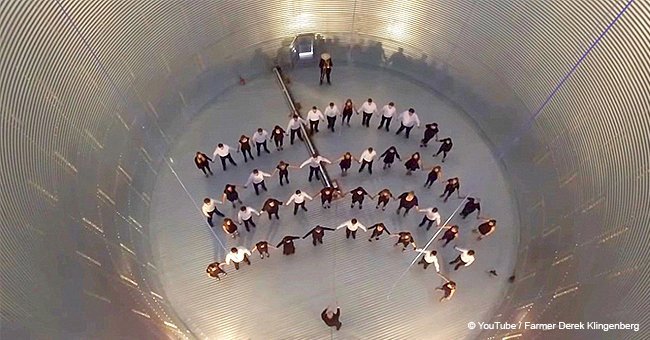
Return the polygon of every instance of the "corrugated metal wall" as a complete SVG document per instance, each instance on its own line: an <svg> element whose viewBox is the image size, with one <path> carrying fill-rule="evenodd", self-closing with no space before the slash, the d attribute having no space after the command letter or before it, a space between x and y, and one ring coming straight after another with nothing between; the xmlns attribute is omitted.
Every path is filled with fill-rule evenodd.
<svg viewBox="0 0 650 340"><path fill-rule="evenodd" d="M510 176L518 199L522 225L517 282L494 318L501 320L587 320L649 322L649 255L650 151L650 2L635 0L539 113L539 108L590 46L626 6L627 1L522 2L514 1L270 1L22 1L10 0L0 3L0 53L1 167L2 331L8 334L63 337L98 335L109 337L191 336L166 302L150 256L148 218L150 195L158 168L170 143L201 105L235 82L237 76L262 72L274 57L286 38L304 31L330 32L334 57L349 62L375 60L377 65L394 69L429 85L461 105L485 133ZM382 53L389 56L402 47L406 58L382 64Z"/></svg>

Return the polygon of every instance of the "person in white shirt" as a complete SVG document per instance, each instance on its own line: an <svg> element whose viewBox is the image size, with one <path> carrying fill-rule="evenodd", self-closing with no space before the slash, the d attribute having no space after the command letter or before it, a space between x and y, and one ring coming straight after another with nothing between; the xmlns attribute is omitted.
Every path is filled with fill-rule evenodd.
<svg viewBox="0 0 650 340"><path fill-rule="evenodd" d="M263 147L266 153L270 153L270 152L267 146L267 140L269 136L269 133L265 130L261 128L258 128L256 132L253 134L252 138L255 143L256 143L257 155L259 157L261 153L261 147Z"/></svg>
<svg viewBox="0 0 650 340"><path fill-rule="evenodd" d="M346 229L346 238L349 239L351 235L353 239L356 239L356 233L358 229L359 228L360 228L366 232L367 232L367 230L365 226L358 222L359 221L355 218L350 219L352 220L347 221L336 228L337 230L345 227Z"/></svg>
<svg viewBox="0 0 650 340"><path fill-rule="evenodd" d="M335 124L337 117L337 116L341 115L341 113L335 103L331 101L324 111L328 124L327 128L331 130L333 132L335 132Z"/></svg>
<svg viewBox="0 0 650 340"><path fill-rule="evenodd" d="M254 209L250 207L242 206L239 211L238 214L238 219L240 224L243 223L247 232L250 232L249 225L256 229L256 225L253 219L253 214L260 215L260 213Z"/></svg>
<svg viewBox="0 0 650 340"><path fill-rule="evenodd" d="M213 153L213 158L216 158L216 156L220 156L222 166L224 171L226 171L226 160L228 160L233 166L237 166L230 153L230 147L227 145L222 143L218 143L217 147Z"/></svg>
<svg viewBox="0 0 650 340"><path fill-rule="evenodd" d="M236 270L239 270L239 263L244 262L251 266L250 258L248 257L252 255L249 250L243 247L239 246L240 247L235 247L231 248L230 253L227 254L225 260L226 264L229 265L233 262Z"/></svg>
<svg viewBox="0 0 650 340"><path fill-rule="evenodd" d="M288 131L290 131L290 142L293 146L294 143L295 137L297 135L300 140L304 141L301 131L301 124L306 124L306 121L297 115L294 114L292 118L289 122L287 128Z"/></svg>
<svg viewBox="0 0 650 340"><path fill-rule="evenodd" d="M324 117L321 111L315 106L313 106L311 110L308 112L307 117L308 122L309 120L310 128L310 133L313 134L319 132L318 128L320 120L321 121L325 121Z"/></svg>
<svg viewBox="0 0 650 340"><path fill-rule="evenodd" d="M458 247L454 247L456 250L460 252L460 255L453 261L449 262L449 264L456 264L454 270L458 270L460 266L465 266L465 267L470 265L474 262L475 258L475 251L470 249L470 250L463 249Z"/></svg>
<svg viewBox="0 0 650 340"><path fill-rule="evenodd" d="M376 112L377 111L377 107L375 103L373 102L372 98L368 98L366 102L365 101L359 109L359 111L363 113L362 123L362 127L363 126L369 127L370 121L372 114Z"/></svg>
<svg viewBox="0 0 650 340"><path fill-rule="evenodd" d="M405 135L407 139L409 138L411 129L415 126L420 127L420 121L418 116L413 108L409 108L408 110L400 114L400 121L401 125L399 129L397 130L396 135L398 135L404 130L406 130Z"/></svg>
<svg viewBox="0 0 650 340"><path fill-rule="evenodd" d="M203 202L202 211L204 215L207 219L207 223L208 223L210 227L214 227L214 225L212 219L213 215L216 214L221 217L225 217L225 215L217 209L216 204L219 203L215 200L210 198L204 198Z"/></svg>
<svg viewBox="0 0 650 340"><path fill-rule="evenodd" d="M419 264L423 264L424 269L426 270L429 265L433 264L437 272L439 273L440 271L439 263L437 257L437 251L435 250L428 251L420 248L421 249L418 249L414 250L423 254L423 256L419 262L417 263Z"/></svg>
<svg viewBox="0 0 650 340"><path fill-rule="evenodd" d="M393 116L396 111L396 109L393 102L389 102L388 104L384 106L381 110L382 116L380 124L377 129L381 129L384 125L385 123L385 130L389 132L389 127Z"/></svg>
<svg viewBox="0 0 650 340"><path fill-rule="evenodd" d="M359 163L361 163L361 165L358 171L360 173L363 171L366 166L368 166L368 171L372 176L372 166L374 159L377 155L376 151L371 147L367 148L369 149L364 150L359 159Z"/></svg>
<svg viewBox="0 0 650 340"><path fill-rule="evenodd" d="M421 213L424 213L425 215L422 220L418 226L418 227L422 227L425 223L428 223L426 230L428 231L430 229L434 222L435 222L437 227L439 227L441 223L441 217L439 213L438 212L438 208L436 207L430 207L432 208L420 209L416 210Z"/></svg>
<svg viewBox="0 0 650 340"><path fill-rule="evenodd" d="M305 193L301 192L301 190L296 190L295 192L289 199L285 204L285 206L287 206L292 202L294 202L294 207L293 214L296 215L299 207L301 207L303 211L308 211L308 210L305 206L305 199L312 200L312 197Z"/></svg>
<svg viewBox="0 0 650 340"><path fill-rule="evenodd" d="M267 177L271 177L271 175L265 172L259 171L258 169L254 169L250 175L245 185L244 184L244 188L246 188L252 183L254 187L256 193L259 197L259 187L261 186L264 191L268 191L265 184L264 178Z"/></svg>
<svg viewBox="0 0 650 340"><path fill-rule="evenodd" d="M314 155L305 161L300 165L300 169L307 165L311 166L310 167L310 171L308 179L309 182L311 182L314 175L315 175L316 179L320 181L320 174L319 176L320 168L320 163L323 162L328 163L326 164L331 164L331 161L321 156L317 153L314 154Z"/></svg>

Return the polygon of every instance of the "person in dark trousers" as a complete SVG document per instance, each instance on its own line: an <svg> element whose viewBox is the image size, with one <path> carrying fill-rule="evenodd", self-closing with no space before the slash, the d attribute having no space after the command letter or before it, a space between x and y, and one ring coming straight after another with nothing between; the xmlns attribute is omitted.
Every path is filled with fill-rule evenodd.
<svg viewBox="0 0 650 340"><path fill-rule="evenodd" d="M391 146L381 154L379 158L383 158L383 169L390 168L394 162L396 158L401 161L400 155L399 154L395 146Z"/></svg>
<svg viewBox="0 0 650 340"><path fill-rule="evenodd" d="M329 231L335 231L335 229L324 227L317 225L316 227L311 230L301 238L304 239L310 235L312 236L312 242L315 247L318 243L323 244L323 237L326 230Z"/></svg>
<svg viewBox="0 0 650 340"><path fill-rule="evenodd" d="M259 157L261 153L261 148L263 147L265 152L270 155L270 151L268 149L267 144L267 140L269 136L268 132L262 128L258 128L256 132L253 134L252 139L255 143L256 144L257 156Z"/></svg>
<svg viewBox="0 0 650 340"><path fill-rule="evenodd" d="M408 191L410 192L405 192L396 198L399 199L399 206L396 212L398 215L403 207L405 210L403 216L406 216L410 209L414 207L416 207L416 211L418 208L418 199L416 195L415 195L413 191Z"/></svg>
<svg viewBox="0 0 650 340"><path fill-rule="evenodd" d="M340 307L336 307L336 312L332 311L329 307L322 311L321 316L322 319L325 324L330 327L336 327L337 332L340 328L341 328L342 324L340 321Z"/></svg>
<svg viewBox="0 0 650 340"><path fill-rule="evenodd" d="M477 238L477 240L481 240L486 237L493 233L495 231L497 222L495 219L486 219L488 220L483 220L483 223L478 226L477 229L474 229L473 232L478 233L481 235Z"/></svg>
<svg viewBox="0 0 650 340"><path fill-rule="evenodd" d="M227 255L225 261L228 265L233 262L236 270L239 270L239 264L242 262L246 262L250 267L251 263L249 257L252 255L250 251L243 247L233 247Z"/></svg>
<svg viewBox="0 0 650 340"><path fill-rule="evenodd" d="M285 180L288 185L289 183L289 171L287 171L291 168L298 169L298 167L294 166L291 165L283 161L280 161L276 167L272 175L277 171L279 173L279 177L280 185L283 186L284 184L283 179Z"/></svg>
<svg viewBox="0 0 650 340"><path fill-rule="evenodd" d="M437 290L443 291L444 296L440 298L439 302L444 302L442 301L450 300L454 294L456 290L456 283L439 274L445 281L445 283L440 287L439 287L435 289Z"/></svg>
<svg viewBox="0 0 650 340"><path fill-rule="evenodd" d="M273 130L271 134L273 140L275 144L277 152L278 151L283 150L283 142L286 132L283 128L278 125L276 125Z"/></svg>
<svg viewBox="0 0 650 340"><path fill-rule="evenodd" d="M237 225L232 219L228 218L224 218L223 221L222 227L224 231L227 235L230 235L233 239L239 236L238 228Z"/></svg>
<svg viewBox="0 0 650 340"><path fill-rule="evenodd" d="M410 244L414 250L417 248L414 240L410 232L406 231L402 231L395 235L391 235L391 237L398 237L398 241L393 245L396 246L401 243L403 246L402 251L403 253Z"/></svg>
<svg viewBox="0 0 650 340"><path fill-rule="evenodd" d="M294 209L293 214L296 215L299 207L304 211L308 211L308 210L305 206L305 202L308 198L308 200L312 200L312 197L305 193L300 190L296 190L295 192L284 205L288 205L294 202Z"/></svg>
<svg viewBox="0 0 650 340"><path fill-rule="evenodd" d="M208 276L215 278L219 281L221 280L219 276L219 274L227 275L227 273L223 270L223 266L225 266L225 263L215 262L210 264L209 264L206 270Z"/></svg>
<svg viewBox="0 0 650 340"><path fill-rule="evenodd" d="M262 209L260 209L260 212L266 212L268 215L269 220L271 220L273 215L279 220L279 207L283 205L283 202L279 201L276 199L272 198L268 198L263 205Z"/></svg>
<svg viewBox="0 0 650 340"><path fill-rule="evenodd" d="M440 241L446 241L443 245L442 247L444 247L452 241L458 237L459 229L460 228L456 225L452 225L450 226L446 226L441 229L446 229L443 235L439 240Z"/></svg>
<svg viewBox="0 0 650 340"><path fill-rule="evenodd" d="M438 135L439 131L438 124L434 122L435 123L426 124L425 127L423 139L420 142L420 147L428 147L428 143L431 139L435 138L435 141L438 141Z"/></svg>
<svg viewBox="0 0 650 340"><path fill-rule="evenodd" d="M392 118L396 111L396 109L393 102L389 102L388 104L384 106L381 110L382 115L380 124L377 129L381 129L384 125L385 123L385 130L389 132L389 128Z"/></svg>
<svg viewBox="0 0 650 340"><path fill-rule="evenodd" d="M250 207L242 206L239 211L238 214L238 219L240 224L243 223L247 232L250 232L249 225L256 229L256 225L253 219L253 214L254 214L258 216L261 214L254 209Z"/></svg>
<svg viewBox="0 0 650 340"><path fill-rule="evenodd" d="M342 126L345 122L349 128L350 124L350 119L353 114L356 110L356 109L351 99L348 98L344 104L343 106L342 117L342 122L341 124Z"/></svg>
<svg viewBox="0 0 650 340"><path fill-rule="evenodd" d="M460 256L459 254L456 259L448 263L451 264L456 264L454 271L458 270L461 266L465 266L466 267L470 265L474 262L475 258L475 251L470 249L469 250L460 248L459 247L455 247L453 248L460 252Z"/></svg>
<svg viewBox="0 0 650 340"><path fill-rule="evenodd" d="M457 192L458 198L462 198L460 194L460 182L458 177L454 177L447 180L447 184L446 184L444 192L440 196L440 197L444 197L444 202L447 202L448 198L450 197L452 193Z"/></svg>
<svg viewBox="0 0 650 340"><path fill-rule="evenodd" d="M353 160L356 160L352 155L350 152L346 152L342 157L338 159L340 168L342 173L342 176L347 176L347 172L350 168Z"/></svg>
<svg viewBox="0 0 650 340"><path fill-rule="evenodd" d="M230 148L229 146L222 143L219 143L213 154L213 158L220 157L221 162L223 170L224 171L226 171L226 160L228 160L233 166L237 166L230 153Z"/></svg>
<svg viewBox="0 0 650 340"><path fill-rule="evenodd" d="M467 202L466 202L464 207L460 214L463 220L464 219L475 211L477 211L477 214L476 219L480 219L481 206L480 205L480 199L472 197L467 197Z"/></svg>
<svg viewBox="0 0 650 340"><path fill-rule="evenodd" d="M408 111L403 112L399 117L400 123L400 128L396 131L396 135L399 135L405 129L405 138L410 138L410 132L414 126L420 127L420 121L418 116L413 108L409 108Z"/></svg>
<svg viewBox="0 0 650 340"><path fill-rule="evenodd" d="M449 137L442 139L438 140L441 144L437 153L433 155L433 157L437 157L440 153L443 153L443 157L442 162L444 163L445 160L449 151L452 149L453 145L452 139Z"/></svg>
<svg viewBox="0 0 650 340"><path fill-rule="evenodd" d="M376 103L373 102L372 98L368 98L366 102L363 103L359 110L363 113L362 124L362 126L369 127L370 121L373 114L377 111L377 107Z"/></svg>
<svg viewBox="0 0 650 340"><path fill-rule="evenodd" d="M424 187L429 188L431 188L432 184L439 178L440 178L442 174L442 170L441 166L437 165L433 167L432 167L430 171L427 176L427 179L424 185Z"/></svg>
<svg viewBox="0 0 650 340"><path fill-rule="evenodd" d="M319 193L316 196L316 197L320 195L323 208L327 209L331 208L331 203L334 197L334 195L339 195L340 191L341 190L330 187L326 187L322 189L321 189Z"/></svg>
<svg viewBox="0 0 650 340"><path fill-rule="evenodd" d="M322 53L321 58L319 62L320 74L320 84L318 85L322 85L325 77L327 78L327 81L328 85L331 85L331 73L333 64L331 58L331 56L327 53Z"/></svg>
<svg viewBox="0 0 650 340"><path fill-rule="evenodd" d="M435 250L428 251L424 249L414 249L418 252L422 253L423 255L421 259L418 263L419 264L423 264L423 269L427 270L427 268L430 264L434 264L437 273L439 273L440 269L437 257L437 251Z"/></svg>
<svg viewBox="0 0 650 340"><path fill-rule="evenodd" d="M431 207L433 208L421 209L416 210L421 213L424 213L425 215L418 226L419 227L421 227L427 224L427 228L426 229L427 231L432 227L433 223L436 223L436 226L440 226L441 221L441 217L438 211L437 207Z"/></svg>
<svg viewBox="0 0 650 340"><path fill-rule="evenodd" d="M240 150L246 163L248 161L247 157L247 153L251 160L254 160L254 158L251 151L252 150L250 137L249 137L245 135L241 135L239 140L238 141L238 147L237 151L239 154Z"/></svg>
<svg viewBox="0 0 650 340"><path fill-rule="evenodd" d="M311 157L303 162L299 167L302 168L309 164L310 170L308 181L311 182L315 174L316 180L320 180L320 169L321 161L331 165L331 161L321 156L318 153L314 153Z"/></svg>
<svg viewBox="0 0 650 340"><path fill-rule="evenodd" d="M362 187L360 186L349 192L352 195L351 208L354 208L355 203L359 203L359 209L362 209L362 207L365 196L368 196L372 198L370 199L375 199Z"/></svg>
<svg viewBox="0 0 650 340"><path fill-rule="evenodd" d="M384 230L388 235L392 235L388 229L384 224L385 223L378 223L368 228L368 230L374 229L371 235L368 240L368 241L372 242L372 239L379 240L380 236L384 233Z"/></svg>
<svg viewBox="0 0 650 340"><path fill-rule="evenodd" d="M356 239L356 233L358 229L359 228L360 228L366 232L367 230L365 226L358 222L357 218L352 218L352 219L342 224L335 229L337 230L342 228L346 228L346 239L349 239L351 235L353 239Z"/></svg>
<svg viewBox="0 0 650 340"><path fill-rule="evenodd" d="M298 115L294 114L288 124L287 129L290 133L290 144L293 145L295 140L296 135L301 140L299 141L304 141L301 130L301 126L302 124L306 124L306 121L300 117Z"/></svg>
<svg viewBox="0 0 650 340"><path fill-rule="evenodd" d="M250 174L248 179L245 185L244 184L244 188L247 188L251 183L253 184L256 195L259 196L259 188L261 187L264 191L268 191L265 184L265 178L267 177L271 177L271 174L254 169L252 173Z"/></svg>
<svg viewBox="0 0 650 340"><path fill-rule="evenodd" d="M316 106L313 106L311 110L308 112L307 117L308 122L309 120L310 130L310 134L312 135L315 133L319 132L319 129L318 129L320 121L325 121L324 115L322 113Z"/></svg>
<svg viewBox="0 0 650 340"><path fill-rule="evenodd" d="M361 165L358 172L361 173L367 165L369 174L372 175L372 166L375 158L377 154L372 147L370 147L365 150L362 153L359 159L359 162Z"/></svg>
<svg viewBox="0 0 650 340"><path fill-rule="evenodd" d="M218 203L217 201L210 198L204 198L203 202L202 211L204 215L207 219L207 223L208 223L210 227L214 227L213 221L212 219L214 214L215 214L221 217L225 217L225 215L217 209L216 204Z"/></svg>
<svg viewBox="0 0 650 340"><path fill-rule="evenodd" d="M194 160L195 164L197 167L199 169L204 173L206 177L209 177L208 173L208 171L210 175L214 175L210 168L210 164L208 163L212 162L212 159L210 158L205 154L197 151Z"/></svg>
<svg viewBox="0 0 650 340"><path fill-rule="evenodd" d="M390 199L394 199L394 197L391 191L387 188L384 189L377 193L376 197L378 197L376 208L377 210L381 205L382 207L382 211L385 211L386 205L389 203Z"/></svg>
<svg viewBox="0 0 650 340"><path fill-rule="evenodd" d="M335 104L334 102L330 102L328 106L324 109L324 114L327 120L328 124L327 128L333 132L335 132L335 125L337 117L337 116L342 115L341 114L338 108Z"/></svg>
<svg viewBox="0 0 650 340"><path fill-rule="evenodd" d="M413 171L415 171L421 168L421 164L422 164L420 155L417 151L416 153L412 154L410 158L404 163L405 167L407 170L406 175L411 175Z"/></svg>
<svg viewBox="0 0 650 340"><path fill-rule="evenodd" d="M282 241L275 247L279 248L281 245L283 248L283 255L291 255L295 253L295 247L294 240L300 239L300 237L298 236L292 236L288 235L284 237L283 237Z"/></svg>
<svg viewBox="0 0 650 340"><path fill-rule="evenodd" d="M254 247L251 251L251 253L258 251L260 254L260 258L262 259L266 256L267 258L270 257L269 251L269 247L276 248L271 245L269 245L267 241L260 241L256 243Z"/></svg>
<svg viewBox="0 0 650 340"><path fill-rule="evenodd" d="M237 208L236 207L235 201L242 205L242 201L239 199L239 195L236 189L236 185L232 184L226 184L222 198L223 203L226 199L227 200L231 202L233 208Z"/></svg>

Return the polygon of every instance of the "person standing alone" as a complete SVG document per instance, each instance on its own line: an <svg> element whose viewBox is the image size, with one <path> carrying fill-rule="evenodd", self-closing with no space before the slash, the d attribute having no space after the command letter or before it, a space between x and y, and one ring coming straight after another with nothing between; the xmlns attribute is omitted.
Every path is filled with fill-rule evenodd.
<svg viewBox="0 0 650 340"><path fill-rule="evenodd" d="M320 72L320 85L322 85L325 77L327 78L327 81L328 85L331 85L331 73L333 64L331 58L331 56L327 53L323 53L322 52L321 57L319 64Z"/></svg>

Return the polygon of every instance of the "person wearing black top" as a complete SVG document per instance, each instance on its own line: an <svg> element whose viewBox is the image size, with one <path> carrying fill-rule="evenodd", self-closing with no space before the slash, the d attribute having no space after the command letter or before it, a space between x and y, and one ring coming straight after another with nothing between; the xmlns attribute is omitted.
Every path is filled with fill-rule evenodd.
<svg viewBox="0 0 650 340"><path fill-rule="evenodd" d="M259 210L262 212L266 212L270 221L272 218L272 214L273 216L274 214L279 221L279 217L278 210L279 212L279 207L283 205L283 202L277 200L273 198L268 198L263 205L262 209Z"/></svg>
<svg viewBox="0 0 650 340"><path fill-rule="evenodd" d="M445 278L445 283L440 287L436 288L436 290L440 290L443 291L444 295L443 296L439 301L440 302L451 299L451 298L454 294L456 290L456 283L453 281L449 280L445 277L443 276L444 280Z"/></svg>
<svg viewBox="0 0 650 340"><path fill-rule="evenodd" d="M332 69L333 64L330 55L327 53L321 53L321 58L319 62L320 74L320 86L321 84L322 86L324 77L326 77L328 85L331 85L330 78L330 76Z"/></svg>
<svg viewBox="0 0 650 340"><path fill-rule="evenodd" d="M446 226L441 229L447 229L443 235L439 240L440 241L446 241L442 247L444 247L457 237L459 232L459 228L456 224L451 226Z"/></svg>
<svg viewBox="0 0 650 340"><path fill-rule="evenodd" d="M319 193L315 196L321 196L321 200L322 206L323 208L327 209L331 208L331 203L334 196L339 194L341 190L330 187L326 187L322 189L321 189Z"/></svg>
<svg viewBox="0 0 650 340"><path fill-rule="evenodd" d="M276 167L273 174L272 175L277 171L279 174L280 185L282 186L284 185L283 180L284 179L288 185L289 183L289 168L299 168L294 166L293 166L283 161L280 161Z"/></svg>
<svg viewBox="0 0 650 340"><path fill-rule="evenodd" d="M283 141L285 134L286 133L284 129L278 125L276 125L272 131L271 135L276 147L276 150L283 150Z"/></svg>
<svg viewBox="0 0 650 340"><path fill-rule="evenodd" d="M248 161L247 157L247 153L248 154L251 160L255 160L251 152L252 148L251 146L251 142L249 137L245 135L241 135L239 140L238 143L238 147L237 152L241 151L245 161L246 162Z"/></svg>
<svg viewBox="0 0 650 340"><path fill-rule="evenodd" d="M208 173L208 171L210 175L214 175L210 168L209 162L212 162L212 159L210 158L205 154L201 152L197 151L195 156L194 161L198 169L199 169L204 173L206 177L209 177ZM207 173L206 171L207 168Z"/></svg>
<svg viewBox="0 0 650 340"><path fill-rule="evenodd" d="M280 243L275 247L280 248L278 247L283 246L283 255L290 255L295 253L295 247L294 240L299 239L301 238L298 236L289 236L289 235L284 237Z"/></svg>
<svg viewBox="0 0 650 340"><path fill-rule="evenodd" d="M414 207L418 207L418 199L416 195L415 195L413 191L409 191L411 192L405 192L401 194L398 198L400 201L399 206L396 212L398 215L403 207L405 210L403 216L406 216L410 209Z"/></svg>
<svg viewBox="0 0 650 340"><path fill-rule="evenodd" d="M362 205L365 197L366 195L371 197L371 199L374 199L365 189L360 186L349 192L352 195L351 208L354 208L355 203L359 203L359 209L362 209Z"/></svg>
<svg viewBox="0 0 650 340"><path fill-rule="evenodd" d="M338 159L340 168L342 172L342 176L346 176L348 171L351 166L352 161L355 160L355 159L350 152L346 152L342 157Z"/></svg>
<svg viewBox="0 0 650 340"><path fill-rule="evenodd" d="M232 236L232 238L236 238L239 234L238 230L237 225L232 219L228 218L224 218L223 222L222 227L225 233Z"/></svg>
<svg viewBox="0 0 650 340"><path fill-rule="evenodd" d="M382 190L375 196L379 198L378 199L376 207L377 210L382 204L382 211L385 211L386 206L390 200L392 197L393 199L393 195L391 192L388 188L386 188Z"/></svg>
<svg viewBox="0 0 650 340"><path fill-rule="evenodd" d="M219 273L220 274L222 274L227 275L227 274L222 268L225 264L226 263L215 262L210 264L209 264L206 270L208 276L215 278L220 281Z"/></svg>
<svg viewBox="0 0 650 340"><path fill-rule="evenodd" d="M439 156L438 155L443 152L443 157L442 162L444 162L446 158L448 152L452 149L453 145L452 139L450 137L439 140L440 143L442 143L439 149L436 154L433 155L433 157Z"/></svg>
<svg viewBox="0 0 650 340"><path fill-rule="evenodd" d="M459 200L461 198L460 193L460 183L458 177L454 177L447 180L447 185L446 183L445 189L443 193L440 197L445 197L443 202L446 202L453 192L457 191L458 196Z"/></svg>
<svg viewBox="0 0 650 340"><path fill-rule="evenodd" d="M411 155L411 156L404 164L407 170L406 176L407 175L411 175L413 171L417 171L416 170L421 168L421 159L420 154L417 152Z"/></svg>
<svg viewBox="0 0 650 340"><path fill-rule="evenodd" d="M314 247L315 246L319 243L323 245L323 238L325 229L326 230L331 231L335 231L335 229L324 227L318 225L310 231L301 238L304 239L311 234Z"/></svg>
<svg viewBox="0 0 650 340"><path fill-rule="evenodd" d="M372 239L379 240L379 237L383 234L384 230L388 235L392 235L391 234L387 227L382 223L378 223L368 228L368 230L373 229L374 229L368 241L372 242Z"/></svg>
<svg viewBox="0 0 650 340"><path fill-rule="evenodd" d="M235 201L242 205L242 202L239 198L239 194L236 190L236 185L232 184L227 184L225 187L224 192L222 197L222 201L225 201L226 199L232 203L233 208L237 208L236 207Z"/></svg>
<svg viewBox="0 0 650 340"><path fill-rule="evenodd" d="M379 158L383 158L383 169L390 168L392 164L395 160L395 158L399 159L401 161L400 155L399 154L395 146L391 146L381 154Z"/></svg>
<svg viewBox="0 0 650 340"><path fill-rule="evenodd" d="M350 119L352 115L355 110L353 103L351 99L347 99L344 105L343 105L341 126L344 122L345 124L346 122L347 126L350 126Z"/></svg>
<svg viewBox="0 0 650 340"><path fill-rule="evenodd" d="M432 167L430 172L428 173L426 183L425 181L424 187L429 188L430 188L435 181L441 176L442 172L441 166L437 165L433 167Z"/></svg>
<svg viewBox="0 0 650 340"><path fill-rule="evenodd" d="M421 139L420 147L427 147L430 140L435 137L435 141L439 141L437 136L439 131L438 126L438 124L434 122L435 123L427 124L425 126L424 136L422 140Z"/></svg>
<svg viewBox="0 0 650 340"><path fill-rule="evenodd" d="M484 223L480 224L477 228L472 231L479 234L480 232L480 236L476 240L481 240L489 235L493 233L496 228L496 223L498 222L494 219L490 219L488 220L484 220Z"/></svg>
<svg viewBox="0 0 650 340"><path fill-rule="evenodd" d="M480 204L480 199L471 197L467 197L467 202L464 207L460 214L462 218L463 219L464 219L469 215L475 211L477 211L477 217L475 218L480 219L480 213L481 209Z"/></svg>
<svg viewBox="0 0 650 340"><path fill-rule="evenodd" d="M416 245L414 240L410 232L406 231L402 231L404 232L400 232L396 235L391 235L391 237L398 237L398 241L393 245L396 246L401 243L403 246L402 252L404 252L409 244L413 246L413 249L416 249Z"/></svg>
<svg viewBox="0 0 650 340"><path fill-rule="evenodd" d="M329 326L330 327L336 327L337 332L343 324L339 321L340 315L340 307L338 307L337 306L336 313L332 312L329 307L322 311L321 316L321 317L325 324Z"/></svg>
<svg viewBox="0 0 650 340"><path fill-rule="evenodd" d="M269 245L267 241L259 241L251 251L251 253L255 252L256 250L260 253L260 257L262 260L266 254L267 259L270 255L268 251L269 247L274 247L270 245Z"/></svg>

